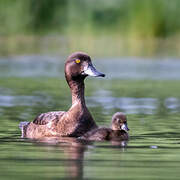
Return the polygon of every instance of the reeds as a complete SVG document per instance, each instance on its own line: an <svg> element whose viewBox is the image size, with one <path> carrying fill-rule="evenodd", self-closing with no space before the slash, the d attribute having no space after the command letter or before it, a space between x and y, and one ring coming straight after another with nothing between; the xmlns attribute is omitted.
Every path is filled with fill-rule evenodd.
<svg viewBox="0 0 180 180"><path fill-rule="evenodd" d="M1 24L0 33L0 41L5 43L9 50L15 53L17 48L11 48L12 42L9 45L10 40L6 41L5 39L13 39L13 43L18 45L21 38L27 39L27 44L33 42L28 40L30 36L34 38L33 43L42 45L43 43L37 43L38 39L43 39L50 36L57 37L57 39L62 39L59 42L60 51L67 51L82 50L90 52L96 55L134 55L154 55L164 53L165 50L168 55L179 55L180 33L180 23L179 19L180 15L180 0L175 0L171 1L167 0L112 0L110 1L104 0L43 0L39 1L35 0L0 0L0 20ZM47 49L54 52L54 50L51 46ZM38 48L41 49L45 47L43 46Z"/></svg>

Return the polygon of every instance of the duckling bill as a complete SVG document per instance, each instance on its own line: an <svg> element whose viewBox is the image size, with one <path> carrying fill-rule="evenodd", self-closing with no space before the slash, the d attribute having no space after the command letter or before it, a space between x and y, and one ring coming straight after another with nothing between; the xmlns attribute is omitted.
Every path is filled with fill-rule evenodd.
<svg viewBox="0 0 180 180"><path fill-rule="evenodd" d="M68 84L71 90L72 100L72 106L67 112L63 111L57 111L44 113L39 115L31 122L21 122L19 126L22 133L22 137L36 139L44 137L57 136L80 137L88 131L97 128L97 126L93 118L86 105L84 95L84 88L85 90L84 80L87 76L100 77L104 77L104 74L96 70L91 61L90 56L85 53L81 52L75 52L68 57L65 63L65 77Z"/></svg>

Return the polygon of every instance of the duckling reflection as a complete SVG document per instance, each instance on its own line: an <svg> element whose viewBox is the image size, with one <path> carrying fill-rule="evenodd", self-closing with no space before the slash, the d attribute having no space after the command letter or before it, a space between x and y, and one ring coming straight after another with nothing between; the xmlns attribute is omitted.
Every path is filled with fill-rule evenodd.
<svg viewBox="0 0 180 180"><path fill-rule="evenodd" d="M97 128L91 131L90 131L84 135L79 138L79 139L83 139L95 141L101 141L105 140L118 141L128 140L129 136L127 131L129 131L129 129L127 125L127 118L125 114L121 112L116 112L112 117L111 127L110 128L104 127Z"/></svg>

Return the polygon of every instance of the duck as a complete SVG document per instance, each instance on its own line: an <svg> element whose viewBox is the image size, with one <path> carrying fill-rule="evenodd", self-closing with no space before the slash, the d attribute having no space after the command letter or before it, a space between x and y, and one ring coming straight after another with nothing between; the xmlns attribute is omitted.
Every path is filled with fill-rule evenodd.
<svg viewBox="0 0 180 180"><path fill-rule="evenodd" d="M80 139L94 141L106 141L104 140L117 141L128 140L129 138L128 132L129 130L127 123L127 118L125 114L121 112L116 112L112 117L111 125L108 129L108 127L100 127L92 130L88 132L84 135L78 138Z"/></svg>
<svg viewBox="0 0 180 180"><path fill-rule="evenodd" d="M22 138L39 139L39 138L55 136L68 137L79 137L91 130L98 127L97 126L93 118L86 105L85 100L84 94L85 88L84 81L87 76L98 77L104 77L106 75L96 70L92 63L91 58L89 55L83 52L74 52L68 57L65 63L64 69L65 77L71 91L72 99L72 104L69 110L65 112L66 111L56 111L43 113L39 115L31 122L22 122L18 125L21 130Z"/></svg>

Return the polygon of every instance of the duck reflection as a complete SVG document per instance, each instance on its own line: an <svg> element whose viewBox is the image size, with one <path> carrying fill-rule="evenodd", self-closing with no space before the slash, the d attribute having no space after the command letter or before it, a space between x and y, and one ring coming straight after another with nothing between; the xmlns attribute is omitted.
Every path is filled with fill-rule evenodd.
<svg viewBox="0 0 180 180"><path fill-rule="evenodd" d="M87 148L88 144L88 143L84 141L84 142L78 140L74 138L67 138L65 139L64 140L64 145L61 144L61 146L67 159L67 165L66 163L67 170L66 168L67 173L67 177L70 179L83 179L83 170L84 154Z"/></svg>
<svg viewBox="0 0 180 180"><path fill-rule="evenodd" d="M83 165L85 157L85 152L89 149L94 147L94 148L98 147L100 142L97 144L93 141L68 137L48 137L34 141L39 145L44 145L49 148L50 146L51 148L55 146L56 149L58 147L60 151L63 151L65 157L64 166L66 167L65 172L66 170L66 175L65 179L84 179L84 173L83 175L84 169L84 165ZM127 141L110 141L110 145L108 141L107 140L108 145L112 146L115 148L120 148L121 150L124 149L127 145Z"/></svg>
<svg viewBox="0 0 180 180"><path fill-rule="evenodd" d="M80 140L76 138L68 137L46 137L35 141L36 144L41 145L45 145L49 150L49 146L51 148L58 148L61 152L62 153L63 151L64 157L63 155L64 162L63 162L67 176L66 179L83 179L83 167L84 153L87 149L88 145L92 144L93 143L84 140Z"/></svg>

